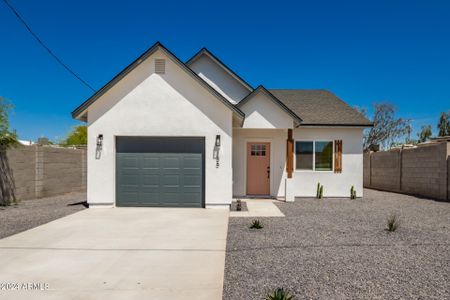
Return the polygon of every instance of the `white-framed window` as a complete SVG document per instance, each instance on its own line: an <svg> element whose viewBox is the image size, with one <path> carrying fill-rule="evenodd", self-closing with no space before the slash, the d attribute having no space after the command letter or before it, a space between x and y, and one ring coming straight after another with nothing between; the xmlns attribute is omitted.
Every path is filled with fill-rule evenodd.
<svg viewBox="0 0 450 300"><path fill-rule="evenodd" d="M301 171L333 171L333 166L334 148L333 141L323 140L318 141L295 141L295 169Z"/></svg>
<svg viewBox="0 0 450 300"><path fill-rule="evenodd" d="M252 144L251 147L251 156L266 156L266 145L264 144Z"/></svg>

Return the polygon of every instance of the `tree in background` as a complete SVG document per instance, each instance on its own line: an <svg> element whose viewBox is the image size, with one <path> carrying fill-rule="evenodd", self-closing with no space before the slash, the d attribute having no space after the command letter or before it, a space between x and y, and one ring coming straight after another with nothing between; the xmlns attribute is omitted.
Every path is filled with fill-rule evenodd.
<svg viewBox="0 0 450 300"><path fill-rule="evenodd" d="M68 146L75 145L73 146L82 145L87 145L87 127L84 125L78 125L80 126L75 126L66 139L62 144Z"/></svg>
<svg viewBox="0 0 450 300"><path fill-rule="evenodd" d="M373 118L373 127L365 131L364 138L364 149L367 150L372 145L380 145L381 148L387 149L397 142L401 138L405 137L411 129L410 123L410 119L398 118L395 115L395 108L393 104L389 103L376 103L373 107L374 111ZM359 110L364 114L365 114L365 110Z"/></svg>
<svg viewBox="0 0 450 300"><path fill-rule="evenodd" d="M438 136L442 137L443 136L450 136L450 112L446 113L447 112L442 112L440 116L440 118L437 127L439 131L438 134Z"/></svg>
<svg viewBox="0 0 450 300"><path fill-rule="evenodd" d="M0 151L4 151L12 146L16 145L18 143L17 141L16 134L10 131L9 126L9 113L13 107L10 101L0 96Z"/></svg>
<svg viewBox="0 0 450 300"><path fill-rule="evenodd" d="M9 165L8 158L6 151L9 148L18 144L16 136L14 133L10 132L9 125L9 113L13 106L6 98L0 97L0 206L4 206L9 205L16 201L15 192L15 187L14 180L11 169Z"/></svg>
<svg viewBox="0 0 450 300"><path fill-rule="evenodd" d="M424 142L430 139L432 135L432 126L430 125L423 125L421 128L421 132L417 134L419 139L418 140L419 143Z"/></svg>

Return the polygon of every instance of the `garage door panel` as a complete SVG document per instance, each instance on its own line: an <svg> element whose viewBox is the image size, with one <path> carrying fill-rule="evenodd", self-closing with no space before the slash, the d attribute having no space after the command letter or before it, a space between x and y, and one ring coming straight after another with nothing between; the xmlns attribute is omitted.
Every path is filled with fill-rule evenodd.
<svg viewBox="0 0 450 300"><path fill-rule="evenodd" d="M159 170L160 166L160 155L158 154L141 154L141 161L140 161L142 169L150 169Z"/></svg>
<svg viewBox="0 0 450 300"><path fill-rule="evenodd" d="M180 185L180 175L176 174L172 175L163 175L160 177L162 180L162 185L165 187L174 187L172 186L179 187Z"/></svg>
<svg viewBox="0 0 450 300"><path fill-rule="evenodd" d="M160 194L159 190L146 190L140 192L140 199L139 203L143 204L144 207L147 202L146 199L158 199L160 198ZM156 200L155 203L156 204L157 204ZM156 205L154 206L159 206L157 205Z"/></svg>
<svg viewBox="0 0 450 300"><path fill-rule="evenodd" d="M195 202L198 197L201 196L200 193L186 193L185 192L184 197L185 202L190 203L191 203Z"/></svg>
<svg viewBox="0 0 450 300"><path fill-rule="evenodd" d="M142 185L145 187L149 187L153 186L154 187L158 187L160 184L160 178L159 174L153 174L151 175L142 175Z"/></svg>
<svg viewBox="0 0 450 300"><path fill-rule="evenodd" d="M180 155L171 154L173 155L167 154L162 154L162 160L163 168L166 169L179 169L181 165L180 162Z"/></svg>
<svg viewBox="0 0 450 300"><path fill-rule="evenodd" d="M183 207L203 207L204 190L203 185L204 179L203 170L204 138L169 138L170 142L166 142L164 138L127 138L123 141L120 136L117 141L117 162L116 166L117 178L117 187L116 200L118 206L152 206ZM201 153L185 153L189 151L198 151ZM146 149L159 152L145 152ZM126 145L123 143L136 143Z"/></svg>
<svg viewBox="0 0 450 300"><path fill-rule="evenodd" d="M127 198L127 203L128 203L132 205L136 205L140 203L139 194L138 192L130 192L124 191L123 193L122 191L122 196Z"/></svg>
<svg viewBox="0 0 450 300"><path fill-rule="evenodd" d="M139 162L137 157L133 155L122 155L122 159L121 160L123 169L124 168L130 168L134 169L138 168Z"/></svg>
<svg viewBox="0 0 450 300"><path fill-rule="evenodd" d="M183 187L187 188L188 187L193 187L198 188L201 186L202 180L201 176L197 175L185 175L184 178L184 182Z"/></svg>
<svg viewBox="0 0 450 300"><path fill-rule="evenodd" d="M132 175L124 174L121 176L121 180L120 182L122 187L134 187L139 186L139 176L137 175Z"/></svg>
<svg viewBox="0 0 450 300"><path fill-rule="evenodd" d="M193 168L198 169L201 164L201 154L184 154L183 157L183 162L184 168Z"/></svg>

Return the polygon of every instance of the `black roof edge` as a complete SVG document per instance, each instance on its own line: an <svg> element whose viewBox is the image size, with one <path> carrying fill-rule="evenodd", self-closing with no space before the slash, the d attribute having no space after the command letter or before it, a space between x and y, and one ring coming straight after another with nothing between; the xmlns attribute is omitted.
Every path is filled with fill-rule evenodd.
<svg viewBox="0 0 450 300"><path fill-rule="evenodd" d="M238 79L237 80L241 82L249 91L253 91L254 89L252 85L251 85L235 72L227 65L220 59L209 50L205 47L203 47L187 61L186 62L185 64L189 66L191 64L201 55L204 53L206 53L212 57L215 60L224 68L234 76Z"/></svg>
<svg viewBox="0 0 450 300"><path fill-rule="evenodd" d="M76 118L94 102L111 88L119 81L159 48L161 49L178 64L181 68L185 69L188 73L190 75L206 88L222 102L228 107L242 118L246 116L241 110L226 99L210 85L193 71L185 64L174 54L158 41L149 48L135 60L116 75L107 83L73 111L72 113L72 118Z"/></svg>
<svg viewBox="0 0 450 300"><path fill-rule="evenodd" d="M346 123L342 124L338 124L330 123L332 124L322 123L324 124L316 123L318 124L314 123L309 124L307 123L303 123L299 126L302 127L314 127L318 126L331 127L373 127L374 125L373 123L361 124L348 124Z"/></svg>
<svg viewBox="0 0 450 300"><path fill-rule="evenodd" d="M297 126L303 121L299 116L290 109L276 97L268 90L262 85L259 85L253 92L248 95L238 103L235 106L240 107L250 100L250 99L260 91L264 92L278 105L286 112L290 115L298 122Z"/></svg>

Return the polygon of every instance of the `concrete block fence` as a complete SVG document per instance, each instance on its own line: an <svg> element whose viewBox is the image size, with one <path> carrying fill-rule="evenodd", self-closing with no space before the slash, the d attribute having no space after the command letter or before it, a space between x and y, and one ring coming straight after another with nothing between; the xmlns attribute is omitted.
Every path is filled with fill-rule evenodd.
<svg viewBox="0 0 450 300"><path fill-rule="evenodd" d="M70 149L35 145L37 146L25 146L11 149L0 155L3 176L2 177L3 182L0 197L9 194L5 189L10 188L16 199L23 200L46 197L72 192L79 192L86 191L86 176L87 166L85 149ZM9 177L11 182L5 184L8 180Z"/></svg>
<svg viewBox="0 0 450 300"><path fill-rule="evenodd" d="M450 200L450 161L449 157L450 153L450 142L445 142L441 143L435 143L425 144L415 148L396 149L388 151L364 153L364 187L416 195L442 200Z"/></svg>

